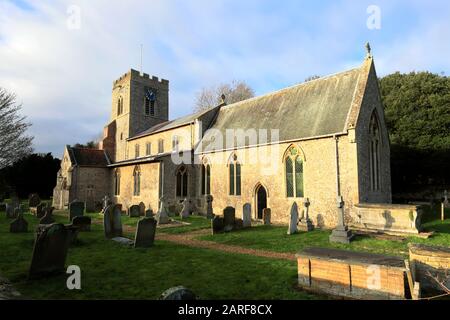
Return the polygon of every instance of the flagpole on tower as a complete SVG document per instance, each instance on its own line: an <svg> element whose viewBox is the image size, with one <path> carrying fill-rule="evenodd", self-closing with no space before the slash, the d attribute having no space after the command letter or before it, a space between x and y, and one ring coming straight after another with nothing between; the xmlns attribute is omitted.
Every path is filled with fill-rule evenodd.
<svg viewBox="0 0 450 320"><path fill-rule="evenodd" d="M140 48L140 71L142 75L143 73L143 46L141 43Z"/></svg>

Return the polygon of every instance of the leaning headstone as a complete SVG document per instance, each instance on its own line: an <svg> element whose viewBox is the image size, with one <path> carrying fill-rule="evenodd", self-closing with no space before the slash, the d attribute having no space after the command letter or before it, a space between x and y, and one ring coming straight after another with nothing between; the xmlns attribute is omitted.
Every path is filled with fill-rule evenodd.
<svg viewBox="0 0 450 320"><path fill-rule="evenodd" d="M208 219L212 219L214 216L213 209L212 205L213 197L212 195L207 195L205 196L206 206L206 216Z"/></svg>
<svg viewBox="0 0 450 320"><path fill-rule="evenodd" d="M211 221L211 227L212 235L220 233L224 231L224 218L220 216L214 216L212 220Z"/></svg>
<svg viewBox="0 0 450 320"><path fill-rule="evenodd" d="M28 232L28 223L23 216L22 212L17 218L10 223L10 232L13 233L24 233Z"/></svg>
<svg viewBox="0 0 450 320"><path fill-rule="evenodd" d="M85 216L76 216L78 217L74 217L72 221L72 225L78 227L79 231L85 231L87 232L91 230L91 217Z"/></svg>
<svg viewBox="0 0 450 320"><path fill-rule="evenodd" d="M61 272L65 272L65 262L72 235L75 230L64 226L63 224L51 224L51 225L38 228L35 240L29 273L29 277L33 278Z"/></svg>
<svg viewBox="0 0 450 320"><path fill-rule="evenodd" d="M224 231L227 232L232 231L235 223L235 209L232 207L227 207L223 210L224 222Z"/></svg>
<svg viewBox="0 0 450 320"><path fill-rule="evenodd" d="M111 239L111 238L120 237L122 236L121 212L120 207L120 206L116 205L111 205L106 208L104 215L104 230L106 238Z"/></svg>
<svg viewBox="0 0 450 320"><path fill-rule="evenodd" d="M45 210L45 215L40 219L39 224L46 225L55 223L55 218L54 220L53 213L54 207L46 207Z"/></svg>
<svg viewBox="0 0 450 320"><path fill-rule="evenodd" d="M267 208L263 209L263 219L264 225L270 225L271 223L271 210L270 208Z"/></svg>
<svg viewBox="0 0 450 320"><path fill-rule="evenodd" d="M160 202L160 207L156 215L156 220L158 224L159 225L164 224L168 224L170 221L169 214L165 201L164 197L161 197Z"/></svg>
<svg viewBox="0 0 450 320"><path fill-rule="evenodd" d="M69 221L72 221L73 218L77 216L83 216L84 214L85 208L85 204L84 202L75 200L69 204Z"/></svg>
<svg viewBox="0 0 450 320"><path fill-rule="evenodd" d="M154 218L143 218L138 221L135 236L134 247L143 247L147 248L152 246L154 242L157 222Z"/></svg>
<svg viewBox="0 0 450 320"><path fill-rule="evenodd" d="M245 203L243 207L243 227L246 228L251 227L251 204L249 203Z"/></svg>
<svg viewBox="0 0 450 320"><path fill-rule="evenodd" d="M28 205L29 203L29 208L36 207L41 201L39 195L35 193L34 193L30 195Z"/></svg>
<svg viewBox="0 0 450 320"><path fill-rule="evenodd" d="M41 218L45 215L45 209L47 205L45 204L47 203L39 203L41 204L37 205L36 210L36 217L40 219Z"/></svg>
<svg viewBox="0 0 450 320"><path fill-rule="evenodd" d="M140 216L145 216L146 208L144 203L142 202L140 202L139 205L140 212Z"/></svg>
<svg viewBox="0 0 450 320"><path fill-rule="evenodd" d="M174 287L169 289L162 293L159 299L160 300L195 300L197 299L194 293L190 290L182 286L177 286L179 287Z"/></svg>
<svg viewBox="0 0 450 320"><path fill-rule="evenodd" d="M189 200L185 198L182 204L182 211L180 213L180 217L182 218L186 218L190 216L190 209L191 205L190 200Z"/></svg>
<svg viewBox="0 0 450 320"><path fill-rule="evenodd" d="M140 215L140 207L137 205L133 205L129 207L128 212L129 217L139 217Z"/></svg>
<svg viewBox="0 0 450 320"><path fill-rule="evenodd" d="M304 206L303 215L299 223L299 228L301 231L305 231L308 232L314 230L314 227L312 222L310 218L309 217L309 209L310 203L308 198L306 198L306 199L304 202Z"/></svg>
<svg viewBox="0 0 450 320"><path fill-rule="evenodd" d="M296 202L295 201L292 205L290 212L290 216L289 225L288 229L287 234L290 235L294 234L298 232L297 226L298 222L298 207Z"/></svg>

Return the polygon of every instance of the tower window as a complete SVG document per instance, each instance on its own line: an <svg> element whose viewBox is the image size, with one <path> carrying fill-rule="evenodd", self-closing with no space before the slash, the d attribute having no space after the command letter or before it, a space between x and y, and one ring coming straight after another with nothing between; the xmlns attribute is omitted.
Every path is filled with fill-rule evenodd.
<svg viewBox="0 0 450 320"><path fill-rule="evenodd" d="M117 103L117 115L121 115L123 112L123 97L121 96L119 96Z"/></svg>
<svg viewBox="0 0 450 320"><path fill-rule="evenodd" d="M146 116L154 116L155 114L155 110L156 94L151 90L147 90L144 100L144 112Z"/></svg>

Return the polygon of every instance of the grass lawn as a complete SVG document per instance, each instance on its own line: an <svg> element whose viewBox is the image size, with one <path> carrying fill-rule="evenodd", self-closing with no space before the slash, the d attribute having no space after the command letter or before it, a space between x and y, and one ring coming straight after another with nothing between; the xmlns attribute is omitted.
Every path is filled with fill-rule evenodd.
<svg viewBox="0 0 450 320"><path fill-rule="evenodd" d="M9 234L9 221L1 211L0 216L0 275L8 278L24 297L35 299L156 299L167 288L178 285L182 285L191 288L201 299L312 299L317 297L295 289L297 270L295 262L227 253L205 249L192 248L156 240L155 246L149 249L136 249L124 247L110 240L105 240L102 225L92 225L92 232L80 233L78 242L69 250L66 265L79 265L82 273L82 290L67 290L66 283L67 275L30 281L26 281L34 240L33 232L22 234ZM29 230L34 230L38 219L29 215L24 215L29 223ZM67 223L67 217L55 216L57 221ZM200 223L193 217L193 221Z"/></svg>
<svg viewBox="0 0 450 320"><path fill-rule="evenodd" d="M409 242L443 246L450 246L450 218L444 221L440 221L437 213L432 214L428 209L424 216L424 228L428 231L434 231L435 233L430 239L424 239L416 237L410 237L402 241L381 240L364 236L358 236L349 244L344 244L330 243L328 239L332 231L324 230L317 230L306 233L302 232L294 235L286 235L287 227L271 226L259 226L248 229L230 233L214 235L201 236L197 239L213 241L219 243L280 252L295 253L304 248L311 246L337 248L400 256L406 257L408 254L408 250L407 246ZM448 211L446 217L450 216L450 211Z"/></svg>

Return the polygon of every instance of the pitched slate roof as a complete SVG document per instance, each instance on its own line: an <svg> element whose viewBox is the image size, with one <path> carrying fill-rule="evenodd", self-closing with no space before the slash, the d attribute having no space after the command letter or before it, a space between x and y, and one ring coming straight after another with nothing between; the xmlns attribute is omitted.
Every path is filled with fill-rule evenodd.
<svg viewBox="0 0 450 320"><path fill-rule="evenodd" d="M109 161L104 151L104 150L93 149L83 148L78 148L67 146L71 161L75 165L81 166L102 167L106 167L109 163Z"/></svg>
<svg viewBox="0 0 450 320"><path fill-rule="evenodd" d="M297 85L265 95L222 107L219 112L216 120L211 127L212 131L207 131L203 138L204 149L209 141L218 141L218 135L222 134L225 140L227 129L241 129L245 130L254 129L258 132L262 129L267 129L270 141L270 129L279 129L279 139L272 142L304 139L342 133L346 131L347 121L351 112L358 112L361 101L358 92L364 93L366 81L372 60L368 58L361 67ZM237 140L236 147L242 147L245 142Z"/></svg>

